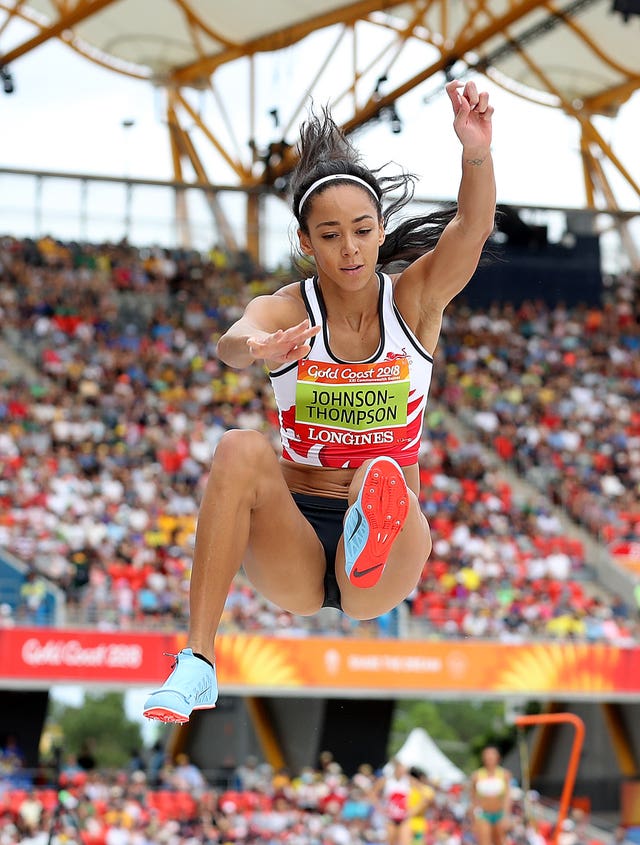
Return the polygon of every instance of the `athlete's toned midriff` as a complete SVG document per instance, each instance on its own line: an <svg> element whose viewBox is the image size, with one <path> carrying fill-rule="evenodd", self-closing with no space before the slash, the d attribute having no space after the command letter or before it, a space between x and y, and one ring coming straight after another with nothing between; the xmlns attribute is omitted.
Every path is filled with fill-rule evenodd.
<svg viewBox="0 0 640 845"><path fill-rule="evenodd" d="M327 468L298 464L285 460L280 461L285 481L291 492L330 498L347 498L349 487L356 470L351 468ZM418 464L402 467L408 487L418 496L419 492L419 473Z"/></svg>
<svg viewBox="0 0 640 845"><path fill-rule="evenodd" d="M508 780L508 775L502 767L498 766L495 770L490 771L483 767L479 769L476 775L475 788L478 804L482 811L489 813L496 813L504 810L505 800L505 795L509 787Z"/></svg>

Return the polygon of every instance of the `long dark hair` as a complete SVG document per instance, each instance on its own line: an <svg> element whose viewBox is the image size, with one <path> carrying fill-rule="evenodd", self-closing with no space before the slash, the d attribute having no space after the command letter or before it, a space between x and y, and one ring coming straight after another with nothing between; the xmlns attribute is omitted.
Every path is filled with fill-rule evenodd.
<svg viewBox="0 0 640 845"><path fill-rule="evenodd" d="M455 215L456 205L424 215L404 219L391 229L390 220L413 200L416 178L412 173L402 172L392 175L382 175L382 168L372 170L363 164L361 155L334 121L328 109L324 107L319 115L311 111L307 120L302 124L298 145L299 161L291 177L292 210L301 230L308 234L308 220L311 204L308 199L300 209L300 202L306 192L319 178L343 174L360 178L371 187L377 198L376 204L378 215L384 226L386 237L379 250L378 265L383 269L392 264L399 266L408 264L434 247L446 225ZM318 187L311 195L310 200L328 187L350 183L335 179ZM393 195L389 202L384 202L389 195Z"/></svg>

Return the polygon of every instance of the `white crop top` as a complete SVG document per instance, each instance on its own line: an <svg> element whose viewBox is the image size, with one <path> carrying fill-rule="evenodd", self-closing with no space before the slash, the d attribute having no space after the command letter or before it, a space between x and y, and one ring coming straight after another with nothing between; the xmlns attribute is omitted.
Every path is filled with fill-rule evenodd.
<svg viewBox="0 0 640 845"><path fill-rule="evenodd" d="M492 797L498 797L505 794L508 784L505 770L498 766L494 774L490 774L485 768L481 768L478 772L476 778L475 789L478 796L487 798Z"/></svg>
<svg viewBox="0 0 640 845"><path fill-rule="evenodd" d="M312 325L322 325L322 331L311 340L311 349L305 359L269 372L278 409L284 459L303 464L329 467L356 468L368 459L384 455L394 458L402 467L417 463L425 409L432 374L433 358L422 346L404 321L393 301L393 284L390 276L379 273L379 298L380 344L374 355L366 361L350 362L339 359L331 352L325 305L317 278L300 281L301 293Z"/></svg>

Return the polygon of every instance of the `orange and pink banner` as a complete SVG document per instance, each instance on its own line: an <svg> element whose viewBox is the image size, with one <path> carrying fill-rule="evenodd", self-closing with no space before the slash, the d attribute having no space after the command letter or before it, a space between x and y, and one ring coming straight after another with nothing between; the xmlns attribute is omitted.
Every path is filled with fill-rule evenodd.
<svg viewBox="0 0 640 845"><path fill-rule="evenodd" d="M562 696L608 699L640 695L640 647L624 648L596 644L558 643L503 644L486 641L442 641L368 640L328 638L288 638L237 634L217 637L217 668L221 694L361 695L418 697L423 694L511 695L550 697ZM184 635L14 628L0 630L0 684L41 687L57 683L77 683L81 685L140 686L156 685L167 676L172 661L164 654L177 652L184 644Z"/></svg>

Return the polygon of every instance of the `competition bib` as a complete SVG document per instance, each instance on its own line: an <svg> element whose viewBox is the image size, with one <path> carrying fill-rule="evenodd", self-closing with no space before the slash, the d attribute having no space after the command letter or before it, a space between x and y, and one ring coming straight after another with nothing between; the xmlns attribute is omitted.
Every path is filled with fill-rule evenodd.
<svg viewBox="0 0 640 845"><path fill-rule="evenodd" d="M306 359L299 362L295 398L295 420L296 436L309 444L332 444L345 447L385 444L400 444L406 440L406 432L410 383L409 362L405 355L394 359L376 363L345 364L321 362Z"/></svg>

